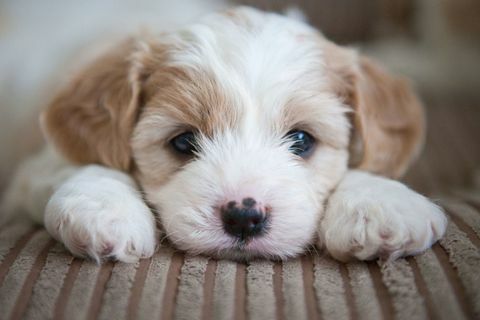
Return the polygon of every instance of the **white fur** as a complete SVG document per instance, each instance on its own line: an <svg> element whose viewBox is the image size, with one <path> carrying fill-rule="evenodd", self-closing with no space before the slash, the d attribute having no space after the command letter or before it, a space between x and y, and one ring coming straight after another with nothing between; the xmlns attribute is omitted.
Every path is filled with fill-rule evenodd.
<svg viewBox="0 0 480 320"><path fill-rule="evenodd" d="M279 145L275 147L276 141L268 140L258 136L256 140L244 140L227 135L211 142L204 141L203 151L200 159L189 164L167 184L157 189L149 189L147 195L150 201L161 208L160 216L167 235L178 248L196 253L206 253L223 256L236 257L267 256L284 257L293 256L304 250L305 245L311 242L314 235L316 222L321 205L316 194L316 187L309 178L309 173L288 150L288 145ZM271 225L269 230L264 236L253 239L239 252L236 239L226 234L217 208L230 201L242 199L248 197L252 197L261 204L271 206L272 210Z"/></svg>
<svg viewBox="0 0 480 320"><path fill-rule="evenodd" d="M45 210L45 226L51 235L63 243L75 255L94 258L98 261L105 257L112 257L122 261L131 262L143 257L150 257L153 253L157 242L155 221L153 215L136 189L135 182L127 175L118 171L95 165L90 165L82 169L60 186L50 199Z"/></svg>
<svg viewBox="0 0 480 320"><path fill-rule="evenodd" d="M427 249L445 233L447 222L446 217L441 209L426 198L408 188L399 182L377 176L364 172L352 170L348 172L332 195L329 199L325 215L320 224L320 245L325 245L328 251L337 259L344 260L355 258L363 260L377 258L395 259L401 256L417 254Z"/></svg>

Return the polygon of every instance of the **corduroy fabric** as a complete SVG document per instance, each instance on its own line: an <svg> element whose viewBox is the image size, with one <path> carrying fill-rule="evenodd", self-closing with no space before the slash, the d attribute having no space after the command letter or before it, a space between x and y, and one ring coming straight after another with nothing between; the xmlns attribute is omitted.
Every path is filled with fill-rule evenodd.
<svg viewBox="0 0 480 320"><path fill-rule="evenodd" d="M383 264L376 262L354 262L346 264L337 262L324 253L314 253L284 262L254 261L246 265L228 261L218 261L200 256L186 256L167 247L161 247L153 257L134 264L108 262L100 266L90 261L73 258L60 244L54 242L45 231L20 223L9 224L0 230L1 261L0 266L0 319L247 319L438 319L480 319L480 272L479 204L469 195L467 201L459 197L440 199L450 218L450 223L445 237L431 249L421 255ZM466 195L475 194L471 190Z"/></svg>

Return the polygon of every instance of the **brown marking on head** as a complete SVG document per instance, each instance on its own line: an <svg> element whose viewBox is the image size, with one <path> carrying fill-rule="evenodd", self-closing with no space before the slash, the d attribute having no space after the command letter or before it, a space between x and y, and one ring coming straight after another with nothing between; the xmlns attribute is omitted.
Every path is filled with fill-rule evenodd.
<svg viewBox="0 0 480 320"><path fill-rule="evenodd" d="M352 122L353 126L352 130L350 148L350 166L391 177L397 178L403 175L411 161L418 153L424 141L425 125L423 109L413 90L404 79L393 77L372 61L364 57L358 57L353 51L339 47L325 40L325 55L327 71L329 82L334 92L343 98L345 103L353 109Z"/></svg>
<svg viewBox="0 0 480 320"><path fill-rule="evenodd" d="M176 64L171 57L181 48L174 46L163 48L162 54L155 54L159 50L154 50L149 60L146 64L151 73L149 77L144 81L142 95L144 105L133 134L132 145L135 166L132 173L146 185L152 187L161 185L175 172L179 170L184 163L188 161L191 157L180 157L170 144L171 139L184 132L189 131L211 137L227 128L233 128L237 125L241 109L231 96L228 96L219 79L215 78L213 74L202 70L196 70L187 66ZM149 168L147 172L142 172L142 168ZM152 162L160 164L152 166Z"/></svg>
<svg viewBox="0 0 480 320"><path fill-rule="evenodd" d="M157 65L157 69L152 75L146 83L145 87L147 106L148 111L165 116L173 120L194 131L198 131L208 136L212 136L217 131L234 127L238 118L237 109L235 103L228 98L219 81L210 73L179 67L165 66Z"/></svg>

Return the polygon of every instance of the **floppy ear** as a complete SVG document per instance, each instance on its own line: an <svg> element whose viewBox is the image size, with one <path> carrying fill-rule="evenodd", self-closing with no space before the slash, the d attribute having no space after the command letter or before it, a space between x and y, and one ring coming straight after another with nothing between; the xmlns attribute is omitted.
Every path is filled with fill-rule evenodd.
<svg viewBox="0 0 480 320"><path fill-rule="evenodd" d="M141 68L135 60L135 44L133 40L128 40L114 48L96 60L88 66L63 89L43 113L41 118L42 126L47 137L63 155L73 162L81 164L88 163L98 163L122 170L128 170L131 163L131 158L129 141L136 119L140 104L140 96L142 72Z"/></svg>
<svg viewBox="0 0 480 320"><path fill-rule="evenodd" d="M414 157L418 154L424 141L425 125L423 109L413 90L404 79L393 77L372 61L364 57L359 57L354 51L341 48L329 43L326 50L326 59L329 66L334 89L353 110L352 119L352 129L350 147L350 166L393 178L397 178L403 175Z"/></svg>

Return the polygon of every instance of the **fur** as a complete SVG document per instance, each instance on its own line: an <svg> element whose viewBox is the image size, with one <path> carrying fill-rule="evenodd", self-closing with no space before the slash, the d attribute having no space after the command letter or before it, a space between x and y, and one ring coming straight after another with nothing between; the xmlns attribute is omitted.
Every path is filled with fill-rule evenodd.
<svg viewBox="0 0 480 320"><path fill-rule="evenodd" d="M63 184L51 186L53 194L46 206L44 222L50 233L77 255L100 259L110 257L125 261L152 255L157 239L156 225L148 205L153 209L168 239L178 248L193 253L240 259L263 257L284 259L300 254L311 244L323 245L338 259L392 257L420 252L442 236L446 227L446 220L442 211L430 201L387 177L396 178L403 174L423 143L424 124L421 106L408 84L350 49L336 46L303 22L245 7L241 7L207 16L199 21L173 32L144 34L125 40L83 69L58 95L44 112L41 120L49 143L72 164L80 165ZM271 210L270 228L264 235L243 243L224 232L219 208L230 201L250 197ZM314 152L305 158L294 155L289 148L293 142L285 135L293 129L308 131L316 140ZM194 158L185 157L175 152L169 143L172 138L185 131L196 132L198 148ZM9 199L9 211L13 211L15 200ZM9 195L19 195L20 190L12 190Z"/></svg>

